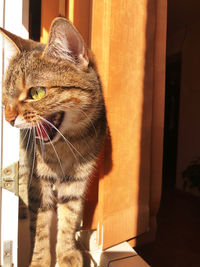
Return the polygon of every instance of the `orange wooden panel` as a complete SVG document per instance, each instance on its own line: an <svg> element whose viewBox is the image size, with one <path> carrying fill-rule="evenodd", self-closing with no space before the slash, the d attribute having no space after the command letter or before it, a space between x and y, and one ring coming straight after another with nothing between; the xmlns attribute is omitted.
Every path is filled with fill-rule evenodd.
<svg viewBox="0 0 200 267"><path fill-rule="evenodd" d="M86 43L86 44L90 46L91 21L92 0L83 0L85 1L79 0L57 0L59 1L51 0L42 0L41 13L41 41L45 43L46 41L47 43L49 29L52 21L54 18L60 15L65 16L75 25L83 37L83 38Z"/></svg>
<svg viewBox="0 0 200 267"><path fill-rule="evenodd" d="M53 19L59 15L59 1L51 0L42 0L41 3L41 42L46 43L47 43L48 38L48 34L51 23Z"/></svg>
<svg viewBox="0 0 200 267"><path fill-rule="evenodd" d="M106 2L94 1L93 11L92 48L96 55L98 60L100 73L103 81L109 127L110 127L111 137L112 155L105 155L105 163L108 157L112 157L112 163L109 170L100 181L99 189L100 220L103 230L103 248L107 247L123 241L142 233L147 230L149 218L149 189L150 167L150 149L152 106L152 98L153 86L152 71L148 72L149 78L148 91L144 89L145 66L147 3L147 1L141 1L139 5L133 1L125 1L116 0ZM144 90L146 95L146 99L144 99ZM99 14L103 14L100 18ZM153 45L153 38L151 42ZM146 153L143 152L144 148ZM142 152L143 158L141 159Z"/></svg>
<svg viewBox="0 0 200 267"><path fill-rule="evenodd" d="M66 14L66 0L59 0L59 14L60 16L64 16L65 18Z"/></svg>
<svg viewBox="0 0 200 267"><path fill-rule="evenodd" d="M86 229L97 229L99 221L99 215L100 217L99 210L99 201L98 197L99 193L99 179L102 174L100 172L102 168L104 159L104 145L103 147L98 160L97 161L96 169L94 174L93 175L89 180L85 196L84 210L83 215L83 228Z"/></svg>
<svg viewBox="0 0 200 267"><path fill-rule="evenodd" d="M91 32L90 28L91 22L90 23L91 14L92 0L69 0L68 3L68 12L67 17L76 27L79 31L83 37L83 38L86 43L86 44L90 46L90 32Z"/></svg>
<svg viewBox="0 0 200 267"><path fill-rule="evenodd" d="M111 162L109 167L107 166L103 177L99 183L99 200L98 204L100 228L100 237L103 236L103 248L105 248L137 236L147 231L149 226L150 208L150 185L152 157L151 156L155 156L155 148L152 155L152 122L153 110L156 110L161 113L156 115L159 119L159 143L156 157L162 158L162 152L160 149L162 142L163 114L163 97L160 99L161 103L159 109L153 109L154 97L154 84L155 80L154 65L155 61L154 54L156 30L156 0L127 1L119 0L101 1L93 0L93 6L92 29L92 49L96 56L101 77L103 82L108 121L111 134L110 146L112 147L110 154L104 154L104 163ZM159 185L157 191L160 197L161 163L159 160L158 172L155 174L154 181L157 180ZM160 84L161 95L163 96L164 86ZM164 76L163 72L160 73L162 82ZM160 60L164 61L163 56Z"/></svg>

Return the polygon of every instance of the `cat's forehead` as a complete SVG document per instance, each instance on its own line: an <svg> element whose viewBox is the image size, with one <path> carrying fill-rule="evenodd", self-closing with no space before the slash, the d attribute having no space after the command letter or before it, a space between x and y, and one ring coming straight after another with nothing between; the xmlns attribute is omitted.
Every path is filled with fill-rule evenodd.
<svg viewBox="0 0 200 267"><path fill-rule="evenodd" d="M51 60L42 56L42 51L33 51L29 52L22 53L14 58L11 62L7 72L5 81L4 85L7 98L20 98L22 93L25 96L30 88L39 86L43 87L68 86L74 86L85 88L92 87L91 85L96 79L96 75L93 74L92 77L90 72L85 73L76 69L73 63L66 61L59 61Z"/></svg>
<svg viewBox="0 0 200 267"><path fill-rule="evenodd" d="M43 72L44 67L43 64L39 58L40 54L36 53L36 55L33 54L35 53L19 53L21 54L17 55L11 60L9 65L5 76L4 87L7 93L7 94L14 95L18 95L29 86L33 86L31 84L34 80L40 83L43 76L44 70Z"/></svg>

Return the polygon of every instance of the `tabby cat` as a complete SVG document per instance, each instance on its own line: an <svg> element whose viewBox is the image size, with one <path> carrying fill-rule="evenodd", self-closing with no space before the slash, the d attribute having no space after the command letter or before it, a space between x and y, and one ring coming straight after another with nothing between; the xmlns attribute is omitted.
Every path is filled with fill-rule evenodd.
<svg viewBox="0 0 200 267"><path fill-rule="evenodd" d="M28 187L28 203L31 221L30 226L33 243L33 252L29 267L47 267L51 266L50 243L50 228L52 213L56 209L58 221L56 252L56 267L78 267L83 266L83 259L80 251L75 246L75 232L80 221L84 195L88 179L92 172L104 138L106 129L106 120L104 103L101 86L92 55L86 47L81 36L72 24L64 18L56 18L51 25L48 43L46 46L40 43L29 40L25 40L3 29L0 31L13 47L15 54L10 61L5 77L3 88L3 104L5 108L5 118L11 125L21 129L20 176L20 195L26 191L25 180Z"/></svg>

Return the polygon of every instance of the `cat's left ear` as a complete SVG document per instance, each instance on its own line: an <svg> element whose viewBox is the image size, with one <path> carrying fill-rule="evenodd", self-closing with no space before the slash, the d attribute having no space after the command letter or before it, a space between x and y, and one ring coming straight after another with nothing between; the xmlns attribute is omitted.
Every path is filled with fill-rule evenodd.
<svg viewBox="0 0 200 267"><path fill-rule="evenodd" d="M12 53L18 54L22 52L23 51L29 51L38 47L42 45L41 44L32 40L27 40L20 37L0 27L0 33L3 38L4 41L5 39L6 46L8 45L12 50L13 51Z"/></svg>
<svg viewBox="0 0 200 267"><path fill-rule="evenodd" d="M74 26L67 19L63 18L59 17L61 18L56 18L52 23L50 30L49 39L48 43L43 55L45 55L49 57L56 58L64 60L68 60L74 63L79 68L84 68L88 66L89 62L88 56L87 49L84 42L82 37L81 36Z"/></svg>
<svg viewBox="0 0 200 267"><path fill-rule="evenodd" d="M0 41L4 48L5 50L7 60L8 59L12 58L13 56L19 54L20 52L20 51L17 45L14 40L15 35L14 35L11 33L2 28L0 28Z"/></svg>

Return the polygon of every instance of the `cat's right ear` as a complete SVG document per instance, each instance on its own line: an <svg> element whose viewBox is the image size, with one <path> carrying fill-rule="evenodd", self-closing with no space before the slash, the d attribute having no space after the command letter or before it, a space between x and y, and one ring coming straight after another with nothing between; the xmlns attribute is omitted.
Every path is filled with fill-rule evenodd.
<svg viewBox="0 0 200 267"><path fill-rule="evenodd" d="M52 23L50 30L49 38L48 43L43 54L44 55L51 58L55 58L63 60L67 60L73 62L79 69L83 69L87 67L89 63L88 51L87 50L86 46L82 37L72 23L66 19L62 17L60 17L55 19Z"/></svg>

